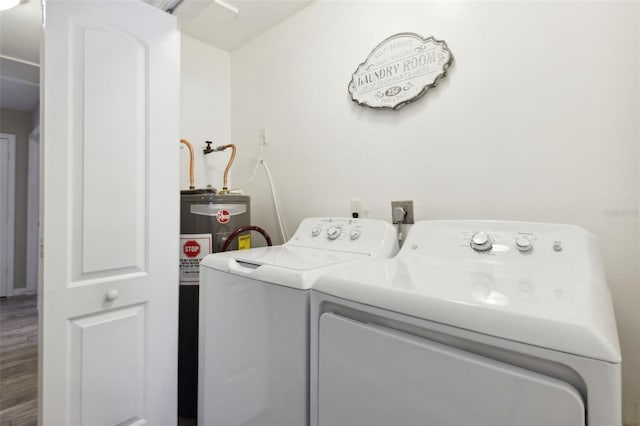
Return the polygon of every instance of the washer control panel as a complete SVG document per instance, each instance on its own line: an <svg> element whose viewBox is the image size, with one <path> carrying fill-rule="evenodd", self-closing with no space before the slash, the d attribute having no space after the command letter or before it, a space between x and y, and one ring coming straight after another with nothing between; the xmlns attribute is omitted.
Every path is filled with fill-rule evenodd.
<svg viewBox="0 0 640 426"><path fill-rule="evenodd" d="M374 219L328 217L326 218L308 218L303 220L295 234L286 244L291 245L364 253L375 253L383 247L392 247L397 244L397 234L395 228L385 221Z"/></svg>
<svg viewBox="0 0 640 426"><path fill-rule="evenodd" d="M346 239L357 240L364 233L366 236L366 230L367 224L370 228L375 225L367 223L361 219L333 218L322 218L317 221L311 229L309 234L311 238L321 240L325 239L330 241ZM300 240L301 235L298 235L305 230L299 229L295 236Z"/></svg>

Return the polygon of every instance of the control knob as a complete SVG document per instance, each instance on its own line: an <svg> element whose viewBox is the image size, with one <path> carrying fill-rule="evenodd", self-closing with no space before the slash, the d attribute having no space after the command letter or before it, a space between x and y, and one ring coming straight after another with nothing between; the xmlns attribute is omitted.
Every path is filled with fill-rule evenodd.
<svg viewBox="0 0 640 426"><path fill-rule="evenodd" d="M362 233L358 230L352 230L350 233L350 238L351 240L355 240L359 238L361 234Z"/></svg>
<svg viewBox="0 0 640 426"><path fill-rule="evenodd" d="M522 236L521 236L516 239L516 245L517 249L521 252L526 252L530 251L533 247L531 240L529 238Z"/></svg>
<svg viewBox="0 0 640 426"><path fill-rule="evenodd" d="M315 237L319 235L321 231L322 230L318 227L314 227L311 232L312 236Z"/></svg>
<svg viewBox="0 0 640 426"><path fill-rule="evenodd" d="M327 235L330 240L334 240L338 238L340 236L341 232L341 228L336 226L332 226L327 229Z"/></svg>
<svg viewBox="0 0 640 426"><path fill-rule="evenodd" d="M470 244L471 248L472 248L476 251L482 252L490 250L492 247L492 241L490 237L485 231L480 231L473 234L471 238Z"/></svg>

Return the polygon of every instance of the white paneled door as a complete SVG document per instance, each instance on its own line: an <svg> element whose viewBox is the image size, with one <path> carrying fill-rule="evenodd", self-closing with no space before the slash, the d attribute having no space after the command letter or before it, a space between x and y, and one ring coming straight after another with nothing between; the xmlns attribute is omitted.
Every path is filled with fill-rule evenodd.
<svg viewBox="0 0 640 426"><path fill-rule="evenodd" d="M43 86L42 93L43 111L41 127L42 225L40 370L40 425L171 425L176 424L178 269L178 168L179 142L178 127L179 35L173 17L140 1L47 0L44 9Z"/></svg>

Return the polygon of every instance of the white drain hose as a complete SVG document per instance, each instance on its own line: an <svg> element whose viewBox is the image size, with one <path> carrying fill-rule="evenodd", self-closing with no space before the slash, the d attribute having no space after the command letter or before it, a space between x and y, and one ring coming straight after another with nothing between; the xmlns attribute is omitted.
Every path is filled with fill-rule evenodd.
<svg viewBox="0 0 640 426"><path fill-rule="evenodd" d="M276 194L275 189L270 171L264 159L259 159L264 168L267 175L271 190L274 205L276 213L276 216L283 243L287 241L284 231L283 226Z"/></svg>
<svg viewBox="0 0 640 426"><path fill-rule="evenodd" d="M270 187L274 206L276 214L277 223L283 243L287 241L282 221L275 188L270 170L266 162L262 157L262 144L257 155L250 154L248 153L238 152L238 154L248 156L256 159L256 163L251 177L248 181L230 190L230 192L240 189L249 184L255 179L259 165L262 165L266 173Z"/></svg>

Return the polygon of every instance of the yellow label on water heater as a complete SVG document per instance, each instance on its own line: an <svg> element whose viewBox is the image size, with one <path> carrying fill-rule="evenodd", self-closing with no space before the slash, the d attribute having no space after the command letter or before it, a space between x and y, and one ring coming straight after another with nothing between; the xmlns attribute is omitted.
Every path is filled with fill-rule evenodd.
<svg viewBox="0 0 640 426"><path fill-rule="evenodd" d="M242 235L238 237L238 248L239 250L250 249L251 247L251 235L247 234L249 235Z"/></svg>

